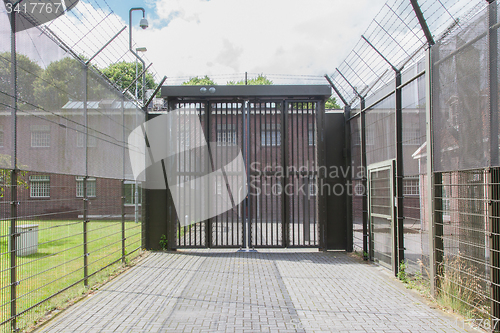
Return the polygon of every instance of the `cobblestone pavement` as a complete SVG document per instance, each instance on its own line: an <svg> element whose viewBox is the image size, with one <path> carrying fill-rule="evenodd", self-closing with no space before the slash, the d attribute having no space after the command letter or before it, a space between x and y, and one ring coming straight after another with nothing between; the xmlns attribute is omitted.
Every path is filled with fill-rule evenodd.
<svg viewBox="0 0 500 333"><path fill-rule="evenodd" d="M368 264L346 253L288 249L284 250L260 250L256 253L243 253L232 250L187 250L176 253L152 253L133 268L104 286L101 290L58 315L37 332L392 332L464 332L453 318L430 307L419 297L406 290L379 266Z"/></svg>

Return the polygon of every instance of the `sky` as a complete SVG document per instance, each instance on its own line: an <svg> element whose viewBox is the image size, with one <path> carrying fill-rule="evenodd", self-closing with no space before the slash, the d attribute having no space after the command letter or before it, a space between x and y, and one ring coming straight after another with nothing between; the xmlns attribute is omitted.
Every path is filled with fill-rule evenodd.
<svg viewBox="0 0 500 333"><path fill-rule="evenodd" d="M353 1L339 0L148 0L106 0L110 7L128 24L128 10L133 7L144 7L149 21L149 28L145 30L139 29L140 11L133 14L133 36L138 46L145 46L148 50L146 54L160 76L166 75L170 78L209 75L215 78L222 77L240 76L243 72L288 75L322 75L333 72L359 40L361 35L384 4L386 0L357 0Z"/></svg>

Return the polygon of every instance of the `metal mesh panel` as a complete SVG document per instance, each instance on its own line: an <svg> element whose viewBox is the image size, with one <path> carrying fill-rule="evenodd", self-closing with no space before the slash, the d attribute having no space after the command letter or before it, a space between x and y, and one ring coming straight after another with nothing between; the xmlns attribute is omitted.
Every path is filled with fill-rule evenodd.
<svg viewBox="0 0 500 333"><path fill-rule="evenodd" d="M489 283L490 277L489 219L488 214L489 203L488 194L488 173L483 170L473 170L471 171L455 171L442 174L442 182L436 185L436 198L440 203L441 209L435 210L437 228L442 227L442 235L435 236L443 243L443 247L437 249L442 258L438 271L441 281L439 285L440 296L445 302L459 304L458 309L464 314L468 313L478 317L487 317L491 300Z"/></svg>
<svg viewBox="0 0 500 333"><path fill-rule="evenodd" d="M75 177L48 173L32 173L19 176L25 183L19 183L17 193L19 203L17 210L16 232L21 233L16 239L16 273L19 284L17 290L16 306L18 311L34 308L20 318L18 325L22 327L28 324L46 311L45 307L36 307L37 303L45 300L63 288L67 288L81 280L83 276L82 228L83 220L77 218L83 208L83 200L76 195Z"/></svg>
<svg viewBox="0 0 500 333"><path fill-rule="evenodd" d="M83 63L64 53L62 49L44 34L35 34L36 28L16 33L19 57L24 60L18 64L18 90L26 93L19 94L17 125L17 143L19 168L25 170L72 174L85 174L85 152L77 147L78 130L84 123L82 108L75 110L67 108L70 101L83 101L85 92L84 85L85 79Z"/></svg>
<svg viewBox="0 0 500 333"><path fill-rule="evenodd" d="M89 197L88 211L87 234L87 246L88 274L92 274L111 263L120 259L122 255L122 227L121 218L122 182L114 179L95 178L96 193L95 197ZM87 181L87 188L91 182ZM132 222L125 222L128 224L134 223Z"/></svg>
<svg viewBox="0 0 500 333"><path fill-rule="evenodd" d="M362 166L361 145L362 141L361 134L362 136L361 127L361 117L358 116L350 121L349 125L351 128L351 137L350 141L351 147L351 170L353 194L352 199L353 236L353 245L355 250L363 250L363 214L362 199L365 191L359 191L362 185L361 176L364 176L360 173Z"/></svg>
<svg viewBox="0 0 500 333"><path fill-rule="evenodd" d="M403 187L404 207L403 211L404 219L403 231L404 235L405 257L408 267L408 272L425 274L425 269L428 264L428 252L426 252L428 243L428 227L425 220L427 206L425 200L425 195L427 187L426 181L426 121L425 98L425 75L406 85L402 90L402 119L403 127L402 131L403 145L403 166L404 170Z"/></svg>
<svg viewBox="0 0 500 333"><path fill-rule="evenodd" d="M8 245L11 238L10 225L10 216L11 218L10 205L11 193L10 178L11 170L0 170L0 174L2 177L2 183L0 195L0 274L0 281L2 282L0 288L0 321L2 322L6 320L10 317L11 301L11 290L9 282L10 280L10 266L11 268L10 258L11 258Z"/></svg>
<svg viewBox="0 0 500 333"><path fill-rule="evenodd" d="M488 21L486 14L482 13L474 20L463 26L459 34L453 34L442 40L432 48L433 76L432 80L434 133L434 153L435 171L441 171L460 170L485 167L490 164L490 132L488 78L488 47L486 34Z"/></svg>
<svg viewBox="0 0 500 333"><path fill-rule="evenodd" d="M367 165L395 158L395 100L394 95L392 95L371 108L366 113L366 146L367 151L366 153Z"/></svg>
<svg viewBox="0 0 500 333"><path fill-rule="evenodd" d="M16 33L16 53L10 54L11 36L8 19L2 7L0 15L0 251L0 331L8 331L12 328L26 329L58 304L76 296L80 287L103 279L96 274L115 262L120 262L122 255L137 252L142 243L142 231L141 214L136 220L135 207L123 207L121 178L133 179L130 165L124 170L125 138L143 119L143 112L111 86L93 68L88 68L66 48L59 45L55 36L50 34L45 27L31 29ZM11 187L11 173L13 149L17 149L17 166L20 170ZM86 194L83 185L87 162L90 176L107 176L108 178L87 178ZM11 64L15 64L17 76L15 86L11 77ZM123 111L126 107L134 120L125 122L126 116ZM17 90L17 104L13 103L14 86ZM14 139L14 119L18 136ZM90 158L86 159L86 142ZM122 213L130 222L122 221ZM86 128L85 105L88 111Z"/></svg>

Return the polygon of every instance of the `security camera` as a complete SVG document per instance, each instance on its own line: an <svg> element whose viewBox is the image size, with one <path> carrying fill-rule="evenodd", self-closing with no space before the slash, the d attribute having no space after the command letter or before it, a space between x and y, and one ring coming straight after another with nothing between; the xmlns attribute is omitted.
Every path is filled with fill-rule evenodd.
<svg viewBox="0 0 500 333"><path fill-rule="evenodd" d="M148 28L148 22L146 18L143 18L141 19L139 24L142 29L144 29Z"/></svg>

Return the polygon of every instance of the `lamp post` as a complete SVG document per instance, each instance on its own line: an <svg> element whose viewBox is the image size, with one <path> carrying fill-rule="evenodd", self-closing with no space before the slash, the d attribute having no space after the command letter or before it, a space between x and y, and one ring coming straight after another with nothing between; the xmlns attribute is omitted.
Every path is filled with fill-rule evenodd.
<svg viewBox="0 0 500 333"><path fill-rule="evenodd" d="M142 51L146 51L146 48L137 48L135 52L132 46L132 12L138 10L142 11L143 16L140 21L139 25L142 29L146 29L148 26L148 22L145 16L145 11L143 7L139 7L129 9L129 49L136 58L136 79L138 74L137 71L137 59L141 60L143 71L144 71L145 65L145 61L141 58L137 52ZM138 185L138 181L136 180L134 185L134 192L135 220L136 224L138 221L138 202L139 196ZM145 72L142 73L142 89L144 92L145 80ZM137 86L137 79L136 82L136 97L139 97ZM145 102L144 97L144 93L142 93L142 106Z"/></svg>
<svg viewBox="0 0 500 333"><path fill-rule="evenodd" d="M138 59L142 62L143 68L144 70L145 66L145 62L139 55L132 47L132 12L138 10L142 11L143 15L143 17L140 21L139 25L142 29L146 29L148 26L148 22L146 18L145 17L145 12L144 8L140 7L135 7L137 8L131 8L129 11L129 49L136 57ZM144 90L145 82L145 73L143 73L142 78L142 90ZM142 104L144 104L144 95L143 93L141 97L143 102Z"/></svg>
<svg viewBox="0 0 500 333"><path fill-rule="evenodd" d="M138 74L138 66L137 57L136 60L136 70L135 75L136 79L135 96L137 100L139 98L138 87L138 82L137 78ZM135 50L138 55L138 52L146 52L147 50L147 48L145 47L139 47L135 49ZM142 91L144 91L144 83L143 81ZM145 68L141 69L144 70L144 69Z"/></svg>

